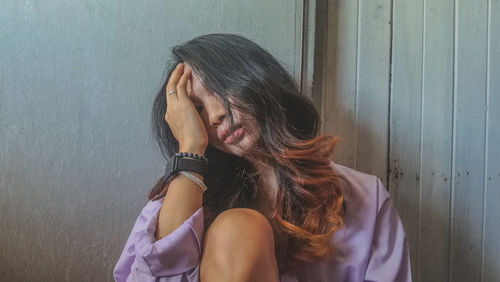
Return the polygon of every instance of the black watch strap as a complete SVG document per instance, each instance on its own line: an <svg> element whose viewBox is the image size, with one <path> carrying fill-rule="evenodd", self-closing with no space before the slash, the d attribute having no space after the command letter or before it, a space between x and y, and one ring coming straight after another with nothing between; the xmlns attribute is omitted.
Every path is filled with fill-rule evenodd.
<svg viewBox="0 0 500 282"><path fill-rule="evenodd" d="M171 181L176 175L179 171L189 171L198 173L204 176L208 168L207 158L198 155L194 156L189 156L185 153L178 153L169 158L167 163L165 171L165 175L167 183Z"/></svg>

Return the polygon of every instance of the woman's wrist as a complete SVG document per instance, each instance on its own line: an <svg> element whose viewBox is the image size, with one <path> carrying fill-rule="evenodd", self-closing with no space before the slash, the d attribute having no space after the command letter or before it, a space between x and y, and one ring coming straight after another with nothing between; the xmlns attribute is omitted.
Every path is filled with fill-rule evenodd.
<svg viewBox="0 0 500 282"><path fill-rule="evenodd" d="M187 146L180 146L179 148L179 152L183 152L194 153L204 156L206 151L206 148L201 147Z"/></svg>

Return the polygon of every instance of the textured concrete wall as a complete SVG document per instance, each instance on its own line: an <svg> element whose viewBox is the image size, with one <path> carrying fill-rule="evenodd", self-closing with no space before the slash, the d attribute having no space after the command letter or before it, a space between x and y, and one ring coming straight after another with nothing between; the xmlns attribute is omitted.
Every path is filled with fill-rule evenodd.
<svg viewBox="0 0 500 282"><path fill-rule="evenodd" d="M232 32L246 35L271 51L295 74L300 70L300 34L302 1L274 0L243 1L225 0L203 1L119 1L115 0L99 1L28 1L0 0L0 281L110 281L113 268L137 216L146 202L147 192L162 173L164 162L150 135L149 115L153 98L160 84L171 46L198 35L213 32Z"/></svg>

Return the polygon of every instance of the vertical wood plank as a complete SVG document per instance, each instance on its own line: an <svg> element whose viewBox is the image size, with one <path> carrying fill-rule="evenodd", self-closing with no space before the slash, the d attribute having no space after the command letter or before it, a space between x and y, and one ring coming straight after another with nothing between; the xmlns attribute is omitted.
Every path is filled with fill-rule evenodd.
<svg viewBox="0 0 500 282"><path fill-rule="evenodd" d="M480 281L481 271L481 251L483 224L483 202L485 163L485 141L486 79L487 5L486 1L457 0L455 9L456 13L455 42L455 63L454 136L455 142L454 147L453 192L451 240L451 272L450 281Z"/></svg>
<svg viewBox="0 0 500 282"><path fill-rule="evenodd" d="M303 94L312 100L313 77L314 71L315 42L316 4L316 0L312 0L303 2L303 13L301 18L296 20L302 22L302 31L301 46L299 46L302 52L301 57L300 84L300 89Z"/></svg>
<svg viewBox="0 0 500 282"><path fill-rule="evenodd" d="M387 185L388 128L389 88L391 33L391 0L359 1L358 32L358 50L356 96L356 105L355 160L355 168L361 171L376 175Z"/></svg>
<svg viewBox="0 0 500 282"><path fill-rule="evenodd" d="M321 133L323 133L323 119L324 115L323 110L323 102L326 90L326 84L327 76L326 78L327 57L328 45L327 47L328 32L327 28L328 24L328 1L315 1L315 9L313 17L315 20L314 27L315 25L314 36L314 59L312 80L311 97L313 103L315 107L319 112L320 116L319 127Z"/></svg>
<svg viewBox="0 0 500 282"><path fill-rule="evenodd" d="M422 127L421 170L421 196L420 221L418 281L440 282L448 281L450 220L449 212L450 208L452 133L453 63L453 32L454 14L452 1L424 1L424 47Z"/></svg>
<svg viewBox="0 0 500 282"><path fill-rule="evenodd" d="M294 50L293 72L296 82L300 89L302 89L302 67L303 45L303 40L304 32L303 28L304 18L304 0L295 0L294 3L295 14L294 31L294 47L293 52Z"/></svg>
<svg viewBox="0 0 500 282"><path fill-rule="evenodd" d="M409 242L413 280L417 280L416 276L418 268L418 244L420 192L420 163L421 129L422 81L423 0L417 1L394 1L393 11L394 25L393 29L392 62L392 74L390 126L389 181L389 189L404 224Z"/></svg>
<svg viewBox="0 0 500 282"><path fill-rule="evenodd" d="M354 158L355 154L356 94L356 78L358 10L358 0L328 0L327 47L325 81L326 90L322 105L322 132L328 133L342 138L342 141L338 143L335 152L334 160L338 163L355 168Z"/></svg>
<svg viewBox="0 0 500 282"><path fill-rule="evenodd" d="M491 282L500 281L500 203L500 149L498 145L500 142L500 79L500 38L500 1L489 1L490 5L489 14L489 54L488 69L489 73L488 88L487 144L486 150L487 166L485 200L485 221L483 241L483 273L482 277L484 282Z"/></svg>

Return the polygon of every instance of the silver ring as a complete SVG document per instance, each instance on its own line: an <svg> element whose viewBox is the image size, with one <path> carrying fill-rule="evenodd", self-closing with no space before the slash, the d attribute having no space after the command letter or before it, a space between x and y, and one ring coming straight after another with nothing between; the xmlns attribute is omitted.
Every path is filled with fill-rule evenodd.
<svg viewBox="0 0 500 282"><path fill-rule="evenodd" d="M176 91L174 90L170 90L168 93L168 95L171 95L176 93Z"/></svg>

